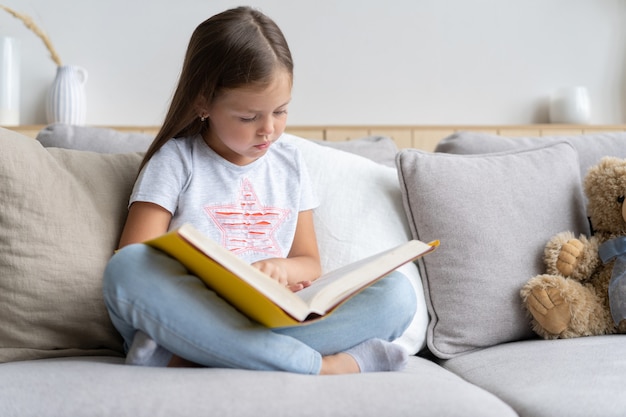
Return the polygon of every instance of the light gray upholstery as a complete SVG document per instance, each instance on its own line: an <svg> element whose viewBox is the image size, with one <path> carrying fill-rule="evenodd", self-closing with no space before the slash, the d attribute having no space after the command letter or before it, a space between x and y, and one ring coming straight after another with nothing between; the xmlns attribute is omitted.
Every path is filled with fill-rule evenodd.
<svg viewBox="0 0 626 417"><path fill-rule="evenodd" d="M599 162L602 157L608 155L626 159L626 132L603 132L580 135L521 137L508 137L479 132L458 132L447 137L438 143L435 152L459 154L475 154L501 152L517 149L526 149L564 141L570 143L576 150L579 156L581 178L584 177L589 167Z"/></svg>
<svg viewBox="0 0 626 417"><path fill-rule="evenodd" d="M153 417L245 416L258 417L328 416L339 417L423 416L496 417L516 416L511 408L493 395L465 381L426 359L412 357L409 367L403 372L394 372L336 376L313 376L274 372L262 372L220 369L179 369L136 367L123 365L120 359L99 357L95 358L67 358L0 364L0 417L80 416Z"/></svg>
<svg viewBox="0 0 626 417"><path fill-rule="evenodd" d="M53 124L46 127L39 132L36 139L46 147L53 147L96 152L101 153L118 153L141 152L145 151L149 146L155 137L148 134L132 132L122 132L107 128L98 128L87 126L78 126L62 124Z"/></svg>
<svg viewBox="0 0 626 417"><path fill-rule="evenodd" d="M619 417L626 415L626 396L623 391L626 378L626 335L613 335L549 341L535 340L503 344L446 361L443 366L469 381L493 393L511 405L521 417Z"/></svg>

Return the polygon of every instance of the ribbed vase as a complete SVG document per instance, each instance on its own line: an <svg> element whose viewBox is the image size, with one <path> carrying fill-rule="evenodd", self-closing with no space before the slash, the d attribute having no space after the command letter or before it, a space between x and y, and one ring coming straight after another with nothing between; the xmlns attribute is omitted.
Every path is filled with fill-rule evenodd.
<svg viewBox="0 0 626 417"><path fill-rule="evenodd" d="M87 70L78 66L64 65L57 67L57 73L48 93L46 105L46 114L48 123L61 123L75 125L84 125L86 116L86 101L85 86L87 79Z"/></svg>
<svg viewBox="0 0 626 417"><path fill-rule="evenodd" d="M19 44L17 39L8 37L0 36L0 126L18 126L20 117L20 63Z"/></svg>

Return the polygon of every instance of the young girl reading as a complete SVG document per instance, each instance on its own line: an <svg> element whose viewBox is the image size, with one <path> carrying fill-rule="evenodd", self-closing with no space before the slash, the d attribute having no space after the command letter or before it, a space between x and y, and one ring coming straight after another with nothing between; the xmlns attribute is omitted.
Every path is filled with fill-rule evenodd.
<svg viewBox="0 0 626 417"><path fill-rule="evenodd" d="M307 286L320 275L321 270L312 213L317 203L305 165L297 148L279 140L285 128L293 77L293 62L283 33L270 18L251 8L241 7L217 14L198 26L191 37L176 91L160 132L147 152L130 199L128 217L122 233L119 250L110 261L104 275L104 297L111 319L129 347L127 363L176 366L191 363L203 366L285 371L313 374L332 374L402 369L408 356L399 345L390 343L406 329L416 309L416 300L409 281L397 271L350 299L327 318L307 325L272 330L249 320L185 270L179 262L141 243L188 222L294 292Z"/></svg>

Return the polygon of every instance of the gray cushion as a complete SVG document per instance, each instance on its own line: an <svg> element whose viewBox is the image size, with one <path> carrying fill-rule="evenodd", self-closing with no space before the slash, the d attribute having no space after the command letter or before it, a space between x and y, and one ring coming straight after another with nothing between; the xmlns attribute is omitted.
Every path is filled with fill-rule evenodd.
<svg viewBox="0 0 626 417"><path fill-rule="evenodd" d="M54 124L47 126L38 133L36 139L46 147L53 147L78 150L82 150L103 153L118 153L141 152L146 151L153 140L154 136L147 134L132 132L121 132L113 129L84 126L78 126L63 124Z"/></svg>
<svg viewBox="0 0 626 417"><path fill-rule="evenodd" d="M427 331L427 344L431 351L440 358L447 358L497 344L532 337L529 321L521 304L519 289L529 278L543 271L542 255L545 242L556 233L567 229L577 233L586 232L587 228L576 150L566 142L534 149L483 155L458 155L407 150L400 151L397 161L406 210L414 237L423 241L440 239L441 245L436 252L419 261L420 270L431 320Z"/></svg>
<svg viewBox="0 0 626 417"><path fill-rule="evenodd" d="M607 417L623 417L626 411L626 398L623 394L623 383L626 373L626 334L612 336L590 337L550 341L536 340L505 344L455 358L445 362L444 366L471 382L488 390L512 406L520 416L537 417L550 417L557 416L580 417L598 416Z"/></svg>
<svg viewBox="0 0 626 417"><path fill-rule="evenodd" d="M591 134L568 136L518 137L506 137L478 132L460 132L443 139L437 146L435 151L440 152L460 154L474 154L498 152L517 149L530 148L565 141L569 143L579 152L581 178L584 177L589 167L598 163L601 158L608 155L626 159L626 132L597 133Z"/></svg>
<svg viewBox="0 0 626 417"><path fill-rule="evenodd" d="M21 362L0 365L0 415L4 417L15 416L130 416L134 417L171 416L183 417L214 416L310 416L411 417L418 416L501 417L516 416L511 408L496 397L480 388L469 384L450 372L422 358L412 357L408 369L404 371L335 376L314 376L285 373L219 369L180 369L125 366L110 359L68 359Z"/></svg>
<svg viewBox="0 0 626 417"><path fill-rule="evenodd" d="M395 168L395 158L399 149L392 138L384 136L369 136L358 139L345 141L331 141L313 140L314 142L324 146L331 147L365 157L381 164Z"/></svg>

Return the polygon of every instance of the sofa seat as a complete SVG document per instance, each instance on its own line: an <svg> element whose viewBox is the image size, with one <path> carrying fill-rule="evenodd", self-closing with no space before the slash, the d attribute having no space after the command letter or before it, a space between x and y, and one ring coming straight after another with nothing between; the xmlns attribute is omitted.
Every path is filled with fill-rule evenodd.
<svg viewBox="0 0 626 417"><path fill-rule="evenodd" d="M511 408L495 396L476 386L470 384L427 359L412 356L406 371L336 376L311 376L286 373L221 369L191 368L180 369L126 366L121 358L109 357L74 357L5 363L0 365L0 415L25 417L56 416L108 415L141 417L174 416L315 416L413 416L417 415L503 417L517 415Z"/></svg>
<svg viewBox="0 0 626 417"><path fill-rule="evenodd" d="M556 340L532 340L502 344L442 362L444 367L470 382L491 392L513 407L520 416L537 417L547 416L590 417L626 416L626 396L615 394L622 391L626 377L626 335L610 335Z"/></svg>

